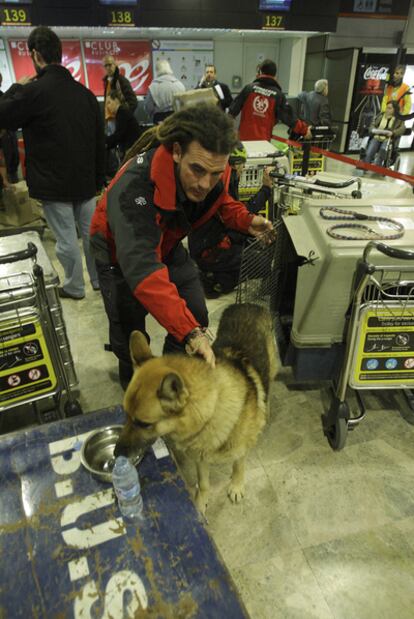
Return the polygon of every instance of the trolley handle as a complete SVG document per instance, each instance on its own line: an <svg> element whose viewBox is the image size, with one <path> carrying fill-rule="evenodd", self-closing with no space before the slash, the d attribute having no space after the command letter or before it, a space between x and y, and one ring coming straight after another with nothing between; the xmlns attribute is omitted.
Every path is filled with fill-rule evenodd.
<svg viewBox="0 0 414 619"><path fill-rule="evenodd" d="M345 181L341 182L325 181L320 179L316 179L315 181L315 185L317 185L329 188L344 188L348 187L353 184L356 183L360 182L360 178L352 178L354 179L349 179Z"/></svg>
<svg viewBox="0 0 414 619"><path fill-rule="evenodd" d="M376 249L380 252L392 258L407 260L414 260L414 251L410 251L392 247L380 242L371 241L365 248L363 256L363 260L367 261L368 256L372 249Z"/></svg>
<svg viewBox="0 0 414 619"><path fill-rule="evenodd" d="M3 255L0 256L0 265L17 262L26 259L33 258L37 255L38 249L36 245L32 242L28 242L27 247L25 250Z"/></svg>
<svg viewBox="0 0 414 619"><path fill-rule="evenodd" d="M267 153L263 156L266 158L277 159L285 156L285 153L282 151L277 150L277 151L271 153Z"/></svg>

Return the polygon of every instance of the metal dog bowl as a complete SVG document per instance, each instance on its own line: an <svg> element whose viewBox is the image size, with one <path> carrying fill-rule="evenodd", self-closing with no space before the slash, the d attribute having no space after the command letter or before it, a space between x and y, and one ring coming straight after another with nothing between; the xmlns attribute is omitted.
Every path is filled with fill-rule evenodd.
<svg viewBox="0 0 414 619"><path fill-rule="evenodd" d="M94 476L101 480L111 482L112 480L112 470L115 462L114 449L123 428L123 425L113 425L107 427L101 428L95 431L87 437L82 446L81 453L81 461L84 467ZM130 458L135 467L137 466L144 456L145 450L140 449Z"/></svg>

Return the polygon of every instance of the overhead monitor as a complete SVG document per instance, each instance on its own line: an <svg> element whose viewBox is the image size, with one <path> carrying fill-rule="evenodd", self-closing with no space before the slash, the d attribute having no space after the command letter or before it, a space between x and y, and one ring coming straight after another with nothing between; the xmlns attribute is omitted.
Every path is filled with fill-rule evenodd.
<svg viewBox="0 0 414 619"><path fill-rule="evenodd" d="M259 10L268 11L289 11L291 7L292 0L259 0Z"/></svg>
<svg viewBox="0 0 414 619"><path fill-rule="evenodd" d="M99 3L103 5L112 6L133 6L137 5L137 0L99 0Z"/></svg>

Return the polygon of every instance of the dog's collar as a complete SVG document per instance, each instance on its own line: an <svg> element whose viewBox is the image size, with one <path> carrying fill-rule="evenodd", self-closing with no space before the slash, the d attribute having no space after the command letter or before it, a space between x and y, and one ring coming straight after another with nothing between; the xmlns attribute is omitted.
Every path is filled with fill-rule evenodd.
<svg viewBox="0 0 414 619"><path fill-rule="evenodd" d="M138 419L133 419L132 422L133 425L137 427L144 428L148 428L152 426L153 425L152 423L144 422Z"/></svg>

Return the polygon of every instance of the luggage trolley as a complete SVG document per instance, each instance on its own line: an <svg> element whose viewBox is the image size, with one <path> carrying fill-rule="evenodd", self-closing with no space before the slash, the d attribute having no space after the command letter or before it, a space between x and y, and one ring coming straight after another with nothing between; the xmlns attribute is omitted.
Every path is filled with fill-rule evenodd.
<svg viewBox="0 0 414 619"><path fill-rule="evenodd" d="M325 165L325 156L321 153L316 153L311 151L311 147L315 146L325 150L328 150L336 138L336 134L332 132L331 128L327 126L316 126L311 128L312 136L311 140L301 140L302 147L291 147L289 150L290 165L292 174L311 175L324 171Z"/></svg>
<svg viewBox="0 0 414 619"><path fill-rule="evenodd" d="M289 171L289 164L288 157L269 142L264 140L256 141L244 141L243 144L247 153L247 159L239 181L239 196L241 201L246 202L258 192L262 185L263 175L263 169L266 167L273 167L279 174L283 175ZM269 203L263 215L270 220L273 216L273 203Z"/></svg>
<svg viewBox="0 0 414 619"><path fill-rule="evenodd" d="M45 253L38 234L33 232L2 238L2 247L8 249L9 253L0 256L0 412L28 403L33 405L38 417L39 422L50 421L56 418L55 412L45 411L41 415L35 403L43 398L53 397L55 407L59 412L62 393L66 393L67 399L63 407L64 416L73 416L83 413L79 403L70 392L78 383L72 360L59 298L57 292L58 279Z"/></svg>
<svg viewBox="0 0 414 619"><path fill-rule="evenodd" d="M354 280L354 291L349 319L346 330L344 359L330 409L323 419L324 432L332 448L338 450L344 447L348 430L358 424L365 415L364 407L357 390L372 389L411 389L414 384L414 263L414 252L389 246L380 242L370 241L365 248L362 259L358 260ZM346 399L348 386L355 390L361 411L360 415L352 418ZM374 263L369 258L373 248L387 257L400 261L392 265Z"/></svg>
<svg viewBox="0 0 414 619"><path fill-rule="evenodd" d="M337 175L330 175L323 173L318 173L310 177L294 176L290 174L280 174L278 171L269 173L275 182L275 201L285 213L294 215L300 212L305 201L311 198L323 200L326 199L344 199L349 198L358 199L362 198L362 180L358 177L345 177Z"/></svg>

